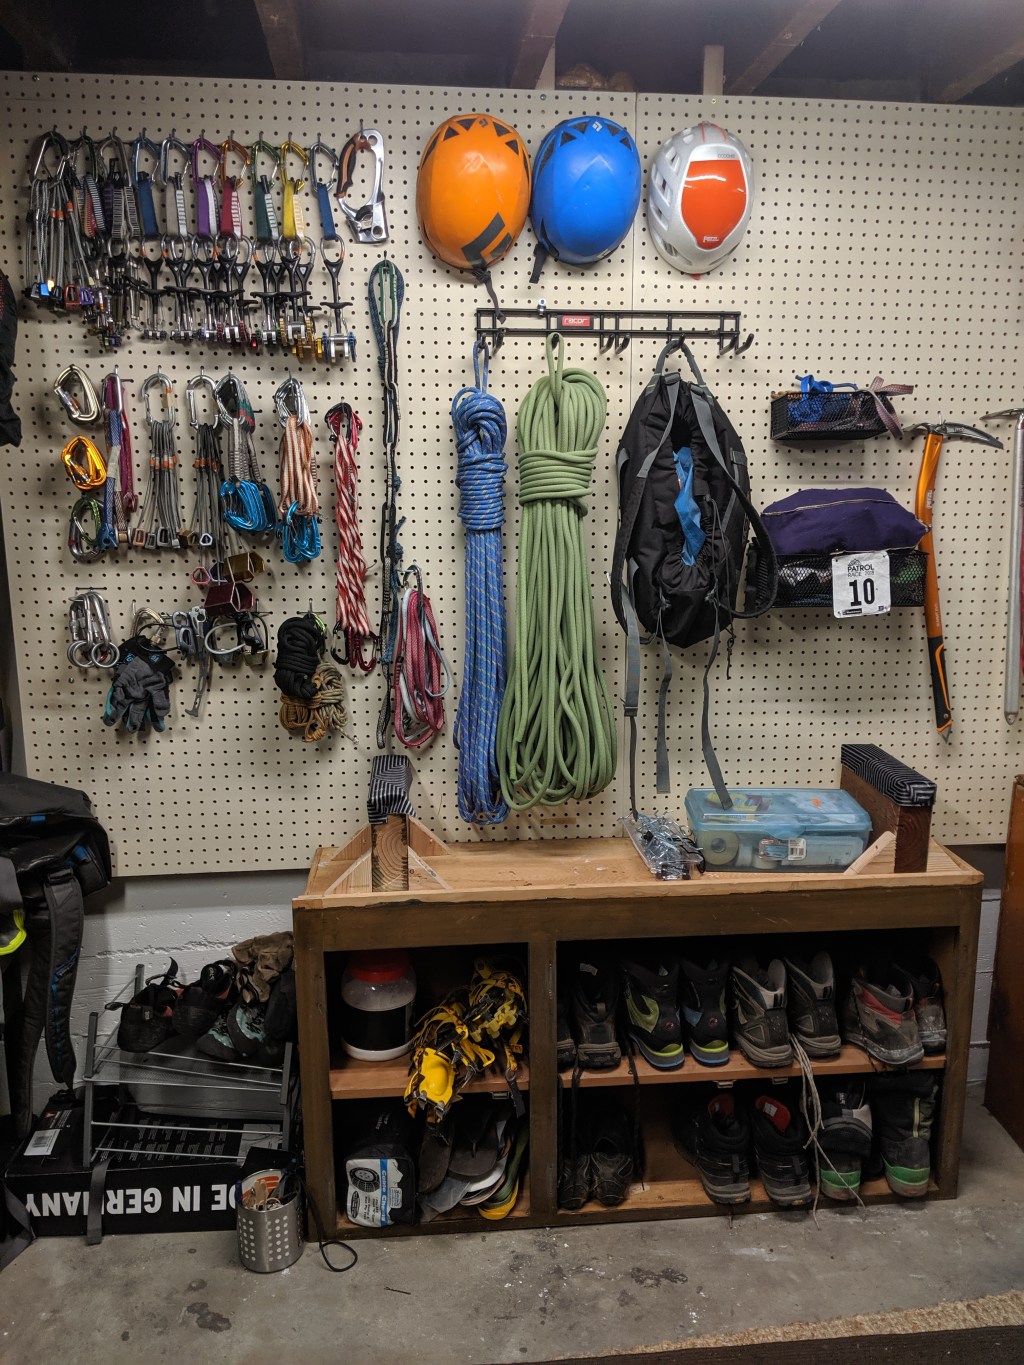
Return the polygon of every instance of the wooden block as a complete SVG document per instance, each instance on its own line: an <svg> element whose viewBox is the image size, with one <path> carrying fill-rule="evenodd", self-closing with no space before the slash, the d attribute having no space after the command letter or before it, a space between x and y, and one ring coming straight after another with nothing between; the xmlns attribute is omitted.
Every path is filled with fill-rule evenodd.
<svg viewBox="0 0 1024 1365"><path fill-rule="evenodd" d="M372 888L374 892L408 890L409 886L409 817L402 815L389 815L383 823L371 825Z"/></svg>
<svg viewBox="0 0 1024 1365"><path fill-rule="evenodd" d="M891 871L895 850L895 834L891 831L885 831L866 848L861 855L845 869L843 875L847 876L859 874L870 868L872 872Z"/></svg>
<svg viewBox="0 0 1024 1365"><path fill-rule="evenodd" d="M927 865L932 808L900 806L843 765L841 772L841 786L866 810L872 821L871 839L875 842L885 831L892 831L896 838L894 868L895 872L919 872L927 870Z"/></svg>

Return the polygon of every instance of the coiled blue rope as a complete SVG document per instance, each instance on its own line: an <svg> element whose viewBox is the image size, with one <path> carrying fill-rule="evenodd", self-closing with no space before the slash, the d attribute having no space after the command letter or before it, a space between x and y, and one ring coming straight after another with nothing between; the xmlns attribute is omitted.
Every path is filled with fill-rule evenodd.
<svg viewBox="0 0 1024 1365"><path fill-rule="evenodd" d="M468 823L494 824L506 821L509 811L502 794L495 754L496 731L507 679L507 649L502 538L504 507L506 416L501 403L487 392L488 358L486 343L480 340L474 349L475 387L461 388L451 405L458 457L457 485L460 491L460 517L466 532L465 573L465 659L455 727L455 741L458 752L458 807L461 818Z"/></svg>

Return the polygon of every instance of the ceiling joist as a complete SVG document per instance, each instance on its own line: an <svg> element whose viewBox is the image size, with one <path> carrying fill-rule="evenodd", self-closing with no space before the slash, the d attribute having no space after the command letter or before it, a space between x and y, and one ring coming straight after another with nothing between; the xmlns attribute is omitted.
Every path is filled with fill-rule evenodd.
<svg viewBox="0 0 1024 1365"><path fill-rule="evenodd" d="M726 82L726 93L732 95L743 95L755 93L764 82L805 39L811 31L839 4L841 0L808 0L799 5L767 45L737 78Z"/></svg>
<svg viewBox="0 0 1024 1365"><path fill-rule="evenodd" d="M21 0L0 0L0 25L18 45L22 52L25 70L68 70L71 64L69 55L56 36L62 30L53 6L48 0L28 5Z"/></svg>
<svg viewBox="0 0 1024 1365"><path fill-rule="evenodd" d="M534 89L556 40L558 32L570 0L529 0L526 11L509 81L510 87L520 89Z"/></svg>
<svg viewBox="0 0 1024 1365"><path fill-rule="evenodd" d="M1024 60L1024 11L1014 6L1012 18L1000 25L990 22L976 25L958 41L944 45L944 50L952 53L953 61L940 68L933 68L928 84L936 100L945 103L955 103Z"/></svg>
<svg viewBox="0 0 1024 1365"><path fill-rule="evenodd" d="M255 0L256 9L263 32L275 78L282 80L302 80L305 74L305 65L298 0Z"/></svg>

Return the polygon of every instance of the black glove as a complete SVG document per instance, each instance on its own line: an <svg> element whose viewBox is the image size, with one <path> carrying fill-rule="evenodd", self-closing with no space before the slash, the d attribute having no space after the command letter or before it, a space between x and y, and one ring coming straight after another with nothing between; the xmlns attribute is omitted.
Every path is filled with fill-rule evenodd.
<svg viewBox="0 0 1024 1365"><path fill-rule="evenodd" d="M162 650L140 637L135 637L122 645L119 663L115 669L105 705L103 719L105 724L112 726L121 722L126 732L135 733L150 725L159 732L165 729L164 719L170 711L169 686L175 666Z"/></svg>

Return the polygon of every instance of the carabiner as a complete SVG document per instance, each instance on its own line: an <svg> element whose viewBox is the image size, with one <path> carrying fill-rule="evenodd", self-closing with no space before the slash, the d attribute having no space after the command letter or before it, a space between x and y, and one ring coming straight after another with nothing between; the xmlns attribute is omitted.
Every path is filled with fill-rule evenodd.
<svg viewBox="0 0 1024 1365"><path fill-rule="evenodd" d="M158 421L166 421L173 425L176 420L176 411L173 399L173 389L171 381L163 372L157 371L145 380L140 387L139 393L144 403L147 423L151 425ZM163 390L163 401L165 406L166 416L162 418L154 417L151 405L150 390L159 385Z"/></svg>
<svg viewBox="0 0 1024 1365"><path fill-rule="evenodd" d="M305 185L305 179L299 178L292 180L287 174L287 158L289 154L296 156L301 160L304 169L308 171L309 165L309 157L307 152L289 136L287 140L280 145L280 165L283 180L292 184L296 193L300 191Z"/></svg>
<svg viewBox="0 0 1024 1365"><path fill-rule="evenodd" d="M318 189L322 186L330 186L333 182L338 170L339 158L337 152L323 142L319 133L317 140L307 151L307 162L312 185ZM318 173L318 160L322 156L328 160L330 168L326 179L321 180Z"/></svg>
<svg viewBox="0 0 1024 1365"><path fill-rule="evenodd" d="M120 171L125 183L129 183L131 176L131 168L128 153L123 142L116 134L116 129L112 129L106 138L101 141L97 150L99 164L108 177L115 168ZM113 148L111 159L107 160L107 148Z"/></svg>
<svg viewBox="0 0 1024 1365"><path fill-rule="evenodd" d="M220 143L220 165L219 176L222 189L230 178L237 187L252 163L252 156L247 148L235 140L232 135ZM228 159L233 153L242 163L242 169L236 177L228 177Z"/></svg>
<svg viewBox="0 0 1024 1365"><path fill-rule="evenodd" d="M144 130L133 140L129 172L130 180L133 187L137 187L139 182L141 158L143 153L148 154L154 164L151 169L146 173L152 183L163 183L160 179L160 169L162 150L155 142L147 138Z"/></svg>
<svg viewBox="0 0 1024 1365"><path fill-rule="evenodd" d="M257 141L253 143L249 149L249 164L251 178L254 188L258 185L260 177L260 156L267 158L273 163L273 169L268 182L273 183L280 176L281 155L277 148L264 140L261 133Z"/></svg>
<svg viewBox="0 0 1024 1365"><path fill-rule="evenodd" d="M61 177L69 156L69 145L62 135L54 129L43 136L40 148L32 174L32 181L55 181ZM47 163L47 155L54 146L60 155L56 168L51 171Z"/></svg>
<svg viewBox="0 0 1024 1365"><path fill-rule="evenodd" d="M204 153L212 158L219 171L221 161L221 151L220 147L206 139L202 133L192 142L190 152L190 168L193 184L197 184L203 178L208 178L200 175L199 167L200 157Z"/></svg>
<svg viewBox="0 0 1024 1365"><path fill-rule="evenodd" d="M96 144L83 127L81 136L69 144L68 161L74 174L77 184L87 177L95 181L98 175L99 165ZM80 176L78 170L78 164L79 156L84 150L85 156L83 168Z"/></svg>
<svg viewBox="0 0 1024 1365"><path fill-rule="evenodd" d="M70 479L80 491L85 492L102 488L106 482L107 470L103 457L93 442L84 436L76 435L62 449L61 460Z"/></svg>
<svg viewBox="0 0 1024 1365"><path fill-rule="evenodd" d="M202 425L208 426L212 429L216 429L221 423L221 415L215 381L201 369L200 374L188 380L186 387L186 395L189 413L190 426L194 429L198 429L201 424L199 420L196 401L196 390L202 387L207 389L211 395L214 406L213 421L203 421Z"/></svg>
<svg viewBox="0 0 1024 1365"><path fill-rule="evenodd" d="M81 426L92 426L99 422L101 415L100 405L95 389L85 373L78 365L70 364L62 370L53 386L53 390L72 421ZM81 401L69 390L72 385L77 388L81 396Z"/></svg>
<svg viewBox="0 0 1024 1365"><path fill-rule="evenodd" d="M289 418L293 416L302 424L309 424L309 410L300 382L292 376L288 376L275 392L273 399L281 427L287 427Z"/></svg>
<svg viewBox="0 0 1024 1365"><path fill-rule="evenodd" d="M162 185L166 185L171 175L181 176L191 163L191 150L188 144L176 138L173 129L171 134L163 140L160 150L159 163L159 180ZM170 159L172 154L176 154L181 160L181 165L173 172L170 168Z"/></svg>

